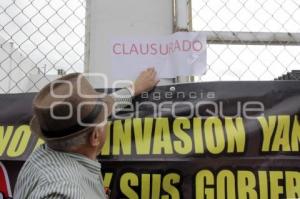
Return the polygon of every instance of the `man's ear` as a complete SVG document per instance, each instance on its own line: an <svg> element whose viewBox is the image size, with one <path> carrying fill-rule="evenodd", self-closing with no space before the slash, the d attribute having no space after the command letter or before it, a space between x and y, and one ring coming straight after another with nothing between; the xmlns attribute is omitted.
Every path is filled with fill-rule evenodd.
<svg viewBox="0 0 300 199"><path fill-rule="evenodd" d="M101 128L97 127L95 127L93 131L89 137L89 141L91 146L95 146L94 147L99 145L100 143L100 138Z"/></svg>

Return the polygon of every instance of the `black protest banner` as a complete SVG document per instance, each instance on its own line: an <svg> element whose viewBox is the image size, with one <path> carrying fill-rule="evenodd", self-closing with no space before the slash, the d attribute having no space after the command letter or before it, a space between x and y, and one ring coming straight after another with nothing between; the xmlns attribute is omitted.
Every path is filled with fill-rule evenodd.
<svg viewBox="0 0 300 199"><path fill-rule="evenodd" d="M111 198L198 198L296 198L300 197L300 160L299 156L300 134L300 124L299 120L300 106L300 81L271 81L269 82L214 82L168 86L161 86L148 93L144 93L133 101L133 105L127 107L116 115L113 115L107 127L107 138L99 158L103 166L104 184L112 190ZM28 157L43 141L32 134L28 125L31 115L31 104L34 94L0 95L0 159L7 171L12 189L16 180L17 174L22 164Z"/></svg>

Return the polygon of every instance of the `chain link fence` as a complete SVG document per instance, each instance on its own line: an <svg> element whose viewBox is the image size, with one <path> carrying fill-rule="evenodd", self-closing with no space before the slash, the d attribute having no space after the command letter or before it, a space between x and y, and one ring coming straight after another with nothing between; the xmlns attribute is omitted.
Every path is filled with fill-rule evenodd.
<svg viewBox="0 0 300 199"><path fill-rule="evenodd" d="M191 6L191 15L189 23L194 31L206 31L208 36L208 72L200 79L204 81L225 80L272 80L293 70L300 69L300 2L295 0L190 0ZM0 6L0 93L32 92L40 89L45 82L56 78L58 73L84 72L86 0L2 0Z"/></svg>
<svg viewBox="0 0 300 199"><path fill-rule="evenodd" d="M292 70L300 69L300 49L299 45L300 19L300 2L295 0L197 0L191 0L192 14L190 21L193 31L206 31L208 35L208 55L207 59L208 65L208 71L201 79L205 81L218 80L272 80Z"/></svg>
<svg viewBox="0 0 300 199"><path fill-rule="evenodd" d="M29 92L38 90L45 82L57 77L57 73L83 72L84 68L85 28L86 4L86 0L2 0L0 3L0 93L8 93Z"/></svg>

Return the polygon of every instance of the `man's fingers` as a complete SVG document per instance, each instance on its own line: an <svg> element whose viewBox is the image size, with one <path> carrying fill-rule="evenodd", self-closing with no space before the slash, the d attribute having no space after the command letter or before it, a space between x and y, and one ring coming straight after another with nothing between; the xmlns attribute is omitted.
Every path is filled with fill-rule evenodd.
<svg viewBox="0 0 300 199"><path fill-rule="evenodd" d="M155 68L152 68L153 73L157 73L156 72Z"/></svg>
<svg viewBox="0 0 300 199"><path fill-rule="evenodd" d="M151 72L155 71L155 68L154 67L150 67L147 69Z"/></svg>
<svg viewBox="0 0 300 199"><path fill-rule="evenodd" d="M147 69L143 71L144 76L145 75L147 75L151 74L151 68L147 68Z"/></svg>
<svg viewBox="0 0 300 199"><path fill-rule="evenodd" d="M149 77L151 77L153 75L154 71L152 69L148 69L145 71L145 75Z"/></svg>
<svg viewBox="0 0 300 199"><path fill-rule="evenodd" d="M157 73L155 69L155 67L150 67L146 69L142 72L144 76L144 77L149 78L149 80L156 84L158 83L156 79Z"/></svg>
<svg viewBox="0 0 300 199"><path fill-rule="evenodd" d="M157 72L155 71L153 72L151 77L154 78L156 78Z"/></svg>
<svg viewBox="0 0 300 199"><path fill-rule="evenodd" d="M155 83L156 86L160 81L160 79L157 79Z"/></svg>
<svg viewBox="0 0 300 199"><path fill-rule="evenodd" d="M156 75L156 71L153 71L150 75L149 73L149 78L153 80L154 78L155 80Z"/></svg>
<svg viewBox="0 0 300 199"><path fill-rule="evenodd" d="M147 71L153 71L154 69L154 67L151 67L147 68Z"/></svg>

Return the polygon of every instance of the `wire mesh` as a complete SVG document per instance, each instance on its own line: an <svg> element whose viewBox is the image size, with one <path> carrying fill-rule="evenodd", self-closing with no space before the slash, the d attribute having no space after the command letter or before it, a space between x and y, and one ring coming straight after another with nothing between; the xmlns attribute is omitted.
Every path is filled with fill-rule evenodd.
<svg viewBox="0 0 300 199"><path fill-rule="evenodd" d="M219 41L210 41L208 37L207 60L208 68L207 72L201 79L206 81L217 80L270 80L290 71L296 69L300 69L300 49L298 45L290 45L288 41L284 42L282 39L278 42L274 41L274 37L278 34L282 35L287 34L286 38L293 36L289 33L299 33L300 29L300 2L293 0L200 0L191 0L192 10L192 17L189 23L192 24L193 31L206 31L217 36ZM251 39L256 38L255 46L245 42L247 38L242 38L239 42L227 40L225 42L224 37L218 36L225 32L229 32L233 34L246 32L252 35ZM262 36L269 32L271 41L261 41ZM298 43L298 38L292 38L293 42Z"/></svg>
<svg viewBox="0 0 300 199"><path fill-rule="evenodd" d="M37 91L45 82L55 78L58 73L83 72L84 64L85 26L85 10L86 4L85 0L2 0L0 4L0 86L0 93L11 93Z"/></svg>
<svg viewBox="0 0 300 199"><path fill-rule="evenodd" d="M29 92L39 90L45 82L56 78L58 73L63 74L73 72L84 72L84 66L86 0L2 0L0 6L0 93L6 93ZM251 1L243 0L191 0L192 14L190 22L194 31L204 31L212 33L217 36L225 32L235 33L248 32L258 39L254 46L246 42L247 38L242 38L239 43L219 37L218 41L212 41L208 39L208 71L201 79L205 81L222 80L270 80L296 69L300 69L300 49L298 45L289 45L288 41L281 44L282 40L277 42L259 41L263 33L285 34L291 37L291 33L300 33L300 2L293 0L255 0ZM293 39L299 43L299 37Z"/></svg>

